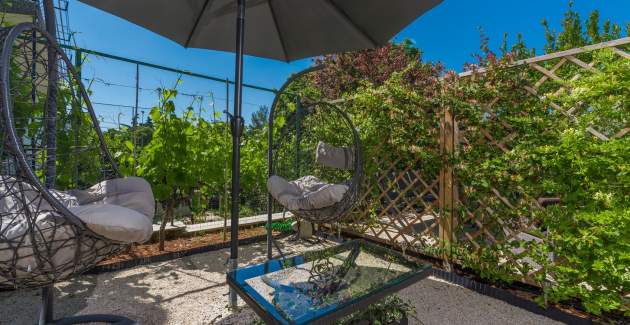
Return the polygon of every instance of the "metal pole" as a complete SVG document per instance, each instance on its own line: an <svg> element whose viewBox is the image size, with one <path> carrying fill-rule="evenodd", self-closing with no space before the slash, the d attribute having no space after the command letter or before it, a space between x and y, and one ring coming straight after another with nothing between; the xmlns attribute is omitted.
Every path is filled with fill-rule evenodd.
<svg viewBox="0 0 630 325"><path fill-rule="evenodd" d="M296 131L296 155L295 164L296 178L301 177L300 172L300 159L301 137L301 98L298 96L296 96L296 119L295 123Z"/></svg>
<svg viewBox="0 0 630 325"><path fill-rule="evenodd" d="M77 76L79 80L79 82L83 82L82 77L82 72L83 54L82 50L76 48L75 53L75 67L77 72ZM82 103L83 99L80 95L78 99L80 105L84 104Z"/></svg>
<svg viewBox="0 0 630 325"><path fill-rule="evenodd" d="M136 176L137 164L137 148L136 150L137 142L138 113L139 105L139 88L140 68L139 64L136 64L136 71L135 82L136 80L135 89L135 106L133 110L132 126L133 132L132 131L133 153L132 151L133 157L133 175Z"/></svg>
<svg viewBox="0 0 630 325"><path fill-rule="evenodd" d="M299 96L296 96L295 100L296 108L296 117L295 121L296 135L295 151L296 149L295 158L295 167L296 179L300 178L300 159L301 137L301 100ZM294 218L297 223L297 239L301 239L301 227L302 221L294 217Z"/></svg>
<svg viewBox="0 0 630 325"><path fill-rule="evenodd" d="M74 150L75 154L74 159L74 167L73 174L75 187L79 189L79 163L77 155L78 155L80 143L80 132L82 113L83 100L82 96L78 96L78 106L73 111L74 116L75 120L74 133ZM75 66L77 73L78 81L82 83L82 51L78 49L75 52Z"/></svg>
<svg viewBox="0 0 630 325"><path fill-rule="evenodd" d="M45 179L47 188L54 188L55 184L55 179L57 172L56 167L57 161L56 159L57 153L56 149L57 145L56 123L57 113L57 79L58 75L57 66L57 53L54 48L48 47L48 96L46 100L44 112L45 119L46 139L46 166ZM53 284L42 288L42 304L39 316L39 325L51 323L54 315L53 308ZM57 43L54 39L57 35L55 16L55 6L51 0L44 0L44 17L46 25L46 30L53 38L53 45Z"/></svg>
<svg viewBox="0 0 630 325"><path fill-rule="evenodd" d="M227 233L227 226L228 208L229 204L228 199L228 188L227 181L228 177L227 174L228 166L229 168L227 158L224 165L224 175L223 173L224 181L224 190L222 198L222 206L224 222L223 227L223 240L225 241L227 236L226 231ZM228 78L225 82L226 88L226 93L225 116L226 119L225 124L225 130L224 134L226 139L228 137L227 128L229 121L229 98L230 94L229 89L230 86Z"/></svg>
<svg viewBox="0 0 630 325"><path fill-rule="evenodd" d="M45 124L46 150L45 173L45 184L47 188L51 189L55 187L56 169L56 128L57 106L57 100L56 102L58 73L57 56L58 54L55 47L49 47L47 52L48 68L47 74L49 79L48 86L47 99L45 105ZM56 19L54 7L52 0L44 0L44 10L46 30L53 38L52 42L56 46Z"/></svg>
<svg viewBox="0 0 630 325"><path fill-rule="evenodd" d="M242 94L243 58L245 11L245 0L237 0L236 43L235 85L234 104L234 112L231 125L233 138L232 169L232 180L231 233L230 270L236 270L238 263L238 231L239 217L240 163L240 140L244 124L241 114L242 102ZM235 290L230 290L229 306L233 308L237 306L237 298Z"/></svg>
<svg viewBox="0 0 630 325"><path fill-rule="evenodd" d="M33 108L38 101L37 94L37 83L36 85L37 77L37 31L33 30L32 34L32 38L31 47L32 45L31 54L31 61L32 59L31 68L31 102ZM32 170L36 170L36 158L37 154L34 146L30 146L31 151L31 155L29 158ZM39 25L38 19L34 17L32 23Z"/></svg>
<svg viewBox="0 0 630 325"><path fill-rule="evenodd" d="M31 102L34 106L37 101L37 84L36 86L37 75L37 31L33 29L32 35L31 48L32 46L31 52L31 56L32 60L31 65ZM33 18L33 24L36 24L36 18Z"/></svg>
<svg viewBox="0 0 630 325"><path fill-rule="evenodd" d="M274 111L275 105L272 105L269 112L268 131L268 151L267 155L268 161L268 178L274 175L273 168L274 170L273 161L273 141L274 119ZM273 199L270 193L268 191L267 198L267 252L267 256L268 260L272 259L273 252L272 249L273 236L271 224L272 224L273 204ZM277 98L273 100L276 102ZM280 96L278 94L276 97Z"/></svg>
<svg viewBox="0 0 630 325"><path fill-rule="evenodd" d="M216 116L215 101L213 92L212 91L209 93L211 102L210 102L212 106L212 119L213 123L216 123ZM201 117L201 111L200 113L200 119Z"/></svg>
<svg viewBox="0 0 630 325"><path fill-rule="evenodd" d="M44 325L51 324L54 319L54 310L53 312L54 304L54 285L49 285L42 288L42 294L40 312L39 316L38 325Z"/></svg>

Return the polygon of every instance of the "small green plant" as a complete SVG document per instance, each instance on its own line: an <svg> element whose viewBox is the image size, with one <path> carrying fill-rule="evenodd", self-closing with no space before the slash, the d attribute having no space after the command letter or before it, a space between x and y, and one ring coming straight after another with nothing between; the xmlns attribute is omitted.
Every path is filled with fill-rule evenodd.
<svg viewBox="0 0 630 325"><path fill-rule="evenodd" d="M292 225L293 221L291 217L281 221L273 222L272 225L272 230L277 231L283 233L292 233L293 231Z"/></svg>
<svg viewBox="0 0 630 325"><path fill-rule="evenodd" d="M336 325L349 325L358 324L364 321L369 321L369 324L380 325L395 324L399 322L408 315L415 315L415 307L397 295L391 295L379 302L371 305L363 311L357 312L339 320L334 323Z"/></svg>

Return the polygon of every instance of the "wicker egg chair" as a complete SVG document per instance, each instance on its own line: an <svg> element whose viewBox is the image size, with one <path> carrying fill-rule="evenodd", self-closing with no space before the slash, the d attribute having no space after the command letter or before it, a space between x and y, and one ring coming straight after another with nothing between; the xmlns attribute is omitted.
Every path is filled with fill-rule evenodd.
<svg viewBox="0 0 630 325"><path fill-rule="evenodd" d="M301 208L290 207L282 203L278 196L273 194L274 198L297 218L309 222L317 224L332 223L339 221L347 215L357 201L363 177L363 161L361 143L359 135L348 114L335 104L328 102L309 103L308 108L304 109L303 115L307 115L316 113L325 114L332 114L336 117L339 117L352 136L352 146L343 148L337 148L321 143L318 147L318 151L322 144L334 150L345 153L346 157L338 166L334 166L316 158L316 162L323 166L328 168L343 169L351 171L352 176L344 182L337 184L325 184L322 186L337 186L342 185L347 188L340 199L332 201L328 204L314 208L305 207ZM298 201L305 202L310 200L307 193L302 197L298 197ZM272 169L269 177L276 177ZM273 153L270 155L271 159L277 160ZM302 204L303 207L309 204ZM271 150L275 149L272 145ZM278 145L282 145L281 141Z"/></svg>
<svg viewBox="0 0 630 325"><path fill-rule="evenodd" d="M77 72L64 52L46 31L34 24L26 23L0 29L0 134L2 141L0 152L0 289L43 288L40 324L74 324L90 322L101 322L121 324L134 324L128 318L110 315L92 315L71 317L53 321L53 284L77 275L89 269L102 260L125 249L130 243L124 240L115 240L96 233L74 212L70 202L77 199L64 190L85 188L89 185L121 177L118 168L107 148L95 113Z"/></svg>
<svg viewBox="0 0 630 325"><path fill-rule="evenodd" d="M308 103L311 112L317 109L334 114L336 113L350 131L353 145L350 149L353 155L352 164L352 177L344 183L349 187L339 202L323 208L306 210L302 209L288 209L284 206L284 211L289 210L297 218L318 224L339 221L347 215L353 207L357 200L361 189L364 175L362 149L359 135L349 115L332 102L320 102L316 103ZM284 99L295 100L297 109L304 102L299 95L293 94L289 91L289 86L298 80L310 74L321 70L324 66L316 65L291 75L278 91L270 108L268 120L268 153L267 157L268 165L268 175L269 179L278 174L279 150L285 144L282 140L288 138L286 126L294 123L295 119L299 119L301 114L297 112L284 121L286 127L281 128L279 136L274 131L274 126ZM272 226L267 226L267 258L272 260L274 244L281 256L285 256L273 237ZM267 224L271 225L273 220L274 204L278 199L268 192L267 211ZM295 175L300 176L299 165ZM296 158L296 164L301 163ZM295 238L299 238L299 231Z"/></svg>

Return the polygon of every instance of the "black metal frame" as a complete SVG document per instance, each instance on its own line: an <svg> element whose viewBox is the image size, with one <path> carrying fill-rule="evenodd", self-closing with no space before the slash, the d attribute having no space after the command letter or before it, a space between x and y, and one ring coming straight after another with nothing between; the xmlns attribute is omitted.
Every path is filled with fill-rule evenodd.
<svg viewBox="0 0 630 325"><path fill-rule="evenodd" d="M245 0L237 0L236 39L235 85L234 102L234 112L231 120L232 142L232 153L231 220L231 238L230 257L228 262L230 271L236 269L238 265L238 241L240 178L240 147L241 137L244 127L244 121L241 115L242 106L243 70L244 41L245 33ZM237 305L236 293L230 290L229 295L229 306L235 308Z"/></svg>
<svg viewBox="0 0 630 325"><path fill-rule="evenodd" d="M341 201L331 206L319 209L307 210L291 211L297 218L316 223L326 223L335 221L346 214L352 208L358 197L363 178L363 164L362 149L360 137L349 115L336 105L335 101L319 101L317 102L307 102L310 110L317 109L326 109L334 112L340 116L350 129L352 134L354 159L353 160L353 174L351 179L346 183L349 188L343 196ZM274 121L279 101L281 95L292 95L286 92L287 87L298 79L313 72L321 70L324 66L314 66L292 75L283 85L274 99L269 113L268 124L268 177L274 176L274 144L273 133ZM273 210L273 197L268 193L267 220L267 234L268 238L267 245L267 258L272 259L273 243L273 239L271 227ZM299 163L299 154L296 158L296 163ZM295 116L297 121L301 117ZM299 133L299 124L296 122L297 126ZM301 101L300 97L296 95L295 96Z"/></svg>
<svg viewBox="0 0 630 325"><path fill-rule="evenodd" d="M268 151L267 155L268 163L268 177L270 177L274 174L273 155L273 132L272 132L274 124L275 112L281 95L285 93L289 85L300 78L313 72L321 70L324 66L313 66L290 76L284 84L280 88L272 103L269 113L268 120ZM273 250L272 246L273 244L273 237L271 225L272 224L273 206L273 197L268 192L267 217L267 258L272 260Z"/></svg>

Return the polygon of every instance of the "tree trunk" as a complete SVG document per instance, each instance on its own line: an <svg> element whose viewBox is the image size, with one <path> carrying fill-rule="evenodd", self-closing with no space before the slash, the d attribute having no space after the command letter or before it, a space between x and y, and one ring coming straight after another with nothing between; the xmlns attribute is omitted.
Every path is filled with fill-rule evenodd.
<svg viewBox="0 0 630 325"><path fill-rule="evenodd" d="M194 188L190 188L192 189L189 189L189 197L190 213L191 211L190 218L191 224L195 224L195 211Z"/></svg>
<svg viewBox="0 0 630 325"><path fill-rule="evenodd" d="M159 251L164 251L165 249L165 230L169 217L172 221L173 217L173 207L175 200L175 199L171 197L168 201L167 204L166 210L163 215L162 217L159 234Z"/></svg>
<svg viewBox="0 0 630 325"><path fill-rule="evenodd" d="M181 206L181 196L179 200L176 199L177 194L176 193L173 197L173 209L171 209L170 220L171 218L171 227L175 227L175 214L173 211L173 210L175 207L175 202L179 201L179 205Z"/></svg>

